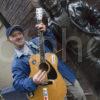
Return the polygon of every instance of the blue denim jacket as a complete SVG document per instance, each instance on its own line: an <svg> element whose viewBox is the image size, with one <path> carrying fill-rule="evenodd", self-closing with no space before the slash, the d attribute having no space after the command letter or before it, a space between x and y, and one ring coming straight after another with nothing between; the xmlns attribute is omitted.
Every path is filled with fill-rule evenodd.
<svg viewBox="0 0 100 100"><path fill-rule="evenodd" d="M32 80L29 76L30 72L29 61L28 63L29 59L29 56L27 55L22 54L19 58L17 55L15 55L12 65L13 83L14 88L21 91L28 92L34 91L37 87L37 86ZM64 78L65 78L70 82L73 84L76 78L73 72L69 67L69 66L64 63L59 57L58 59L58 70ZM54 34L50 31L46 31L44 34L47 38L48 36L48 40L49 38L51 42L52 40L51 46L49 45L51 44L48 45L49 42L47 40L45 43L45 51L48 52L52 52L54 46L56 46L56 41L55 43L54 42L55 38ZM33 53L37 53L38 51L37 49L32 46L32 44L30 44L28 45L30 49L31 49ZM38 44L37 44L39 39L38 37L33 39L32 38L31 43L33 43L38 46ZM52 44L53 42L54 44L52 46Z"/></svg>

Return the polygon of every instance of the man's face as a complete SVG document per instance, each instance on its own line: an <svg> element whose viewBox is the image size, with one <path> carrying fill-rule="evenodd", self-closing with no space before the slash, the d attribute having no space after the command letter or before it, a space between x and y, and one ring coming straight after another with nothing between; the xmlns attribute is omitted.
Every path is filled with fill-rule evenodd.
<svg viewBox="0 0 100 100"><path fill-rule="evenodd" d="M23 47L25 43L25 39L22 32L18 31L13 32L9 37L8 40L15 45L15 47L19 48Z"/></svg>

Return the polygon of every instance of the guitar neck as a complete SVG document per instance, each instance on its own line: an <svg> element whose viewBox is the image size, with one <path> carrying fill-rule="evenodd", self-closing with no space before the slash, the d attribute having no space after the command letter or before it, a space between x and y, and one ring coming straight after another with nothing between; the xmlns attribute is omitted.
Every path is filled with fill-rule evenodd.
<svg viewBox="0 0 100 100"><path fill-rule="evenodd" d="M40 41L39 46L40 46L39 48L40 50L39 49L40 53L40 63L46 62L45 61L45 54L44 43L44 39L43 32L40 32L38 31L40 39L39 43ZM42 22L43 14L43 9L41 8L36 8L36 12L37 24L41 23Z"/></svg>
<svg viewBox="0 0 100 100"><path fill-rule="evenodd" d="M40 57L40 62L43 63L45 62L45 52L44 39L43 32L40 32L39 34L40 38L39 42L40 41L39 45Z"/></svg>

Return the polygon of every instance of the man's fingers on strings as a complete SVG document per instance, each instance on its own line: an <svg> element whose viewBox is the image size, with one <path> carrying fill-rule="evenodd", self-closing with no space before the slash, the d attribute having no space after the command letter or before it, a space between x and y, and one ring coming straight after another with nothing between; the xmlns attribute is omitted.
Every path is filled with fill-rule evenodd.
<svg viewBox="0 0 100 100"><path fill-rule="evenodd" d="M40 75L39 73L38 79L40 80L46 73L46 71L43 71L43 73L42 71Z"/></svg>

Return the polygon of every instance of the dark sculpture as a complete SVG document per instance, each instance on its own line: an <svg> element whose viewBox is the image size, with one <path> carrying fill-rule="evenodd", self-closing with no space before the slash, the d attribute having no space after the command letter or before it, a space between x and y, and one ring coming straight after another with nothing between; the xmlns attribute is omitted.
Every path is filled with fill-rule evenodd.
<svg viewBox="0 0 100 100"><path fill-rule="evenodd" d="M66 48L68 53L69 51L71 55L69 56L72 56L73 61L78 64L76 65L81 67L80 68L84 73L88 74L86 75L88 79L92 85L98 95L100 92L100 71L100 13L98 9L97 10L96 5L100 3L100 1L96 2L93 6L89 6L89 5L86 1L86 0L49 0L40 0L40 2L41 6L45 9L48 14L49 14L51 21L49 25L51 26L52 30L54 30L56 33L57 38L59 43L61 43L62 39L60 34L64 27L65 28L67 29L66 34L66 36L70 37L72 36L76 36L80 38L82 46L82 62L78 62L75 58L77 58L78 54L77 46L75 42L78 42L76 41L70 41ZM74 54L74 59L73 57ZM73 52L73 56L72 54ZM58 30L59 29L61 30Z"/></svg>
<svg viewBox="0 0 100 100"><path fill-rule="evenodd" d="M98 36L99 35L100 37L100 12L95 8L96 4L95 3L93 7L90 6L85 2L80 1L82 2L77 2L69 4L68 9L69 16L72 23L81 30L87 33L90 33L88 34L95 36L93 35Z"/></svg>

